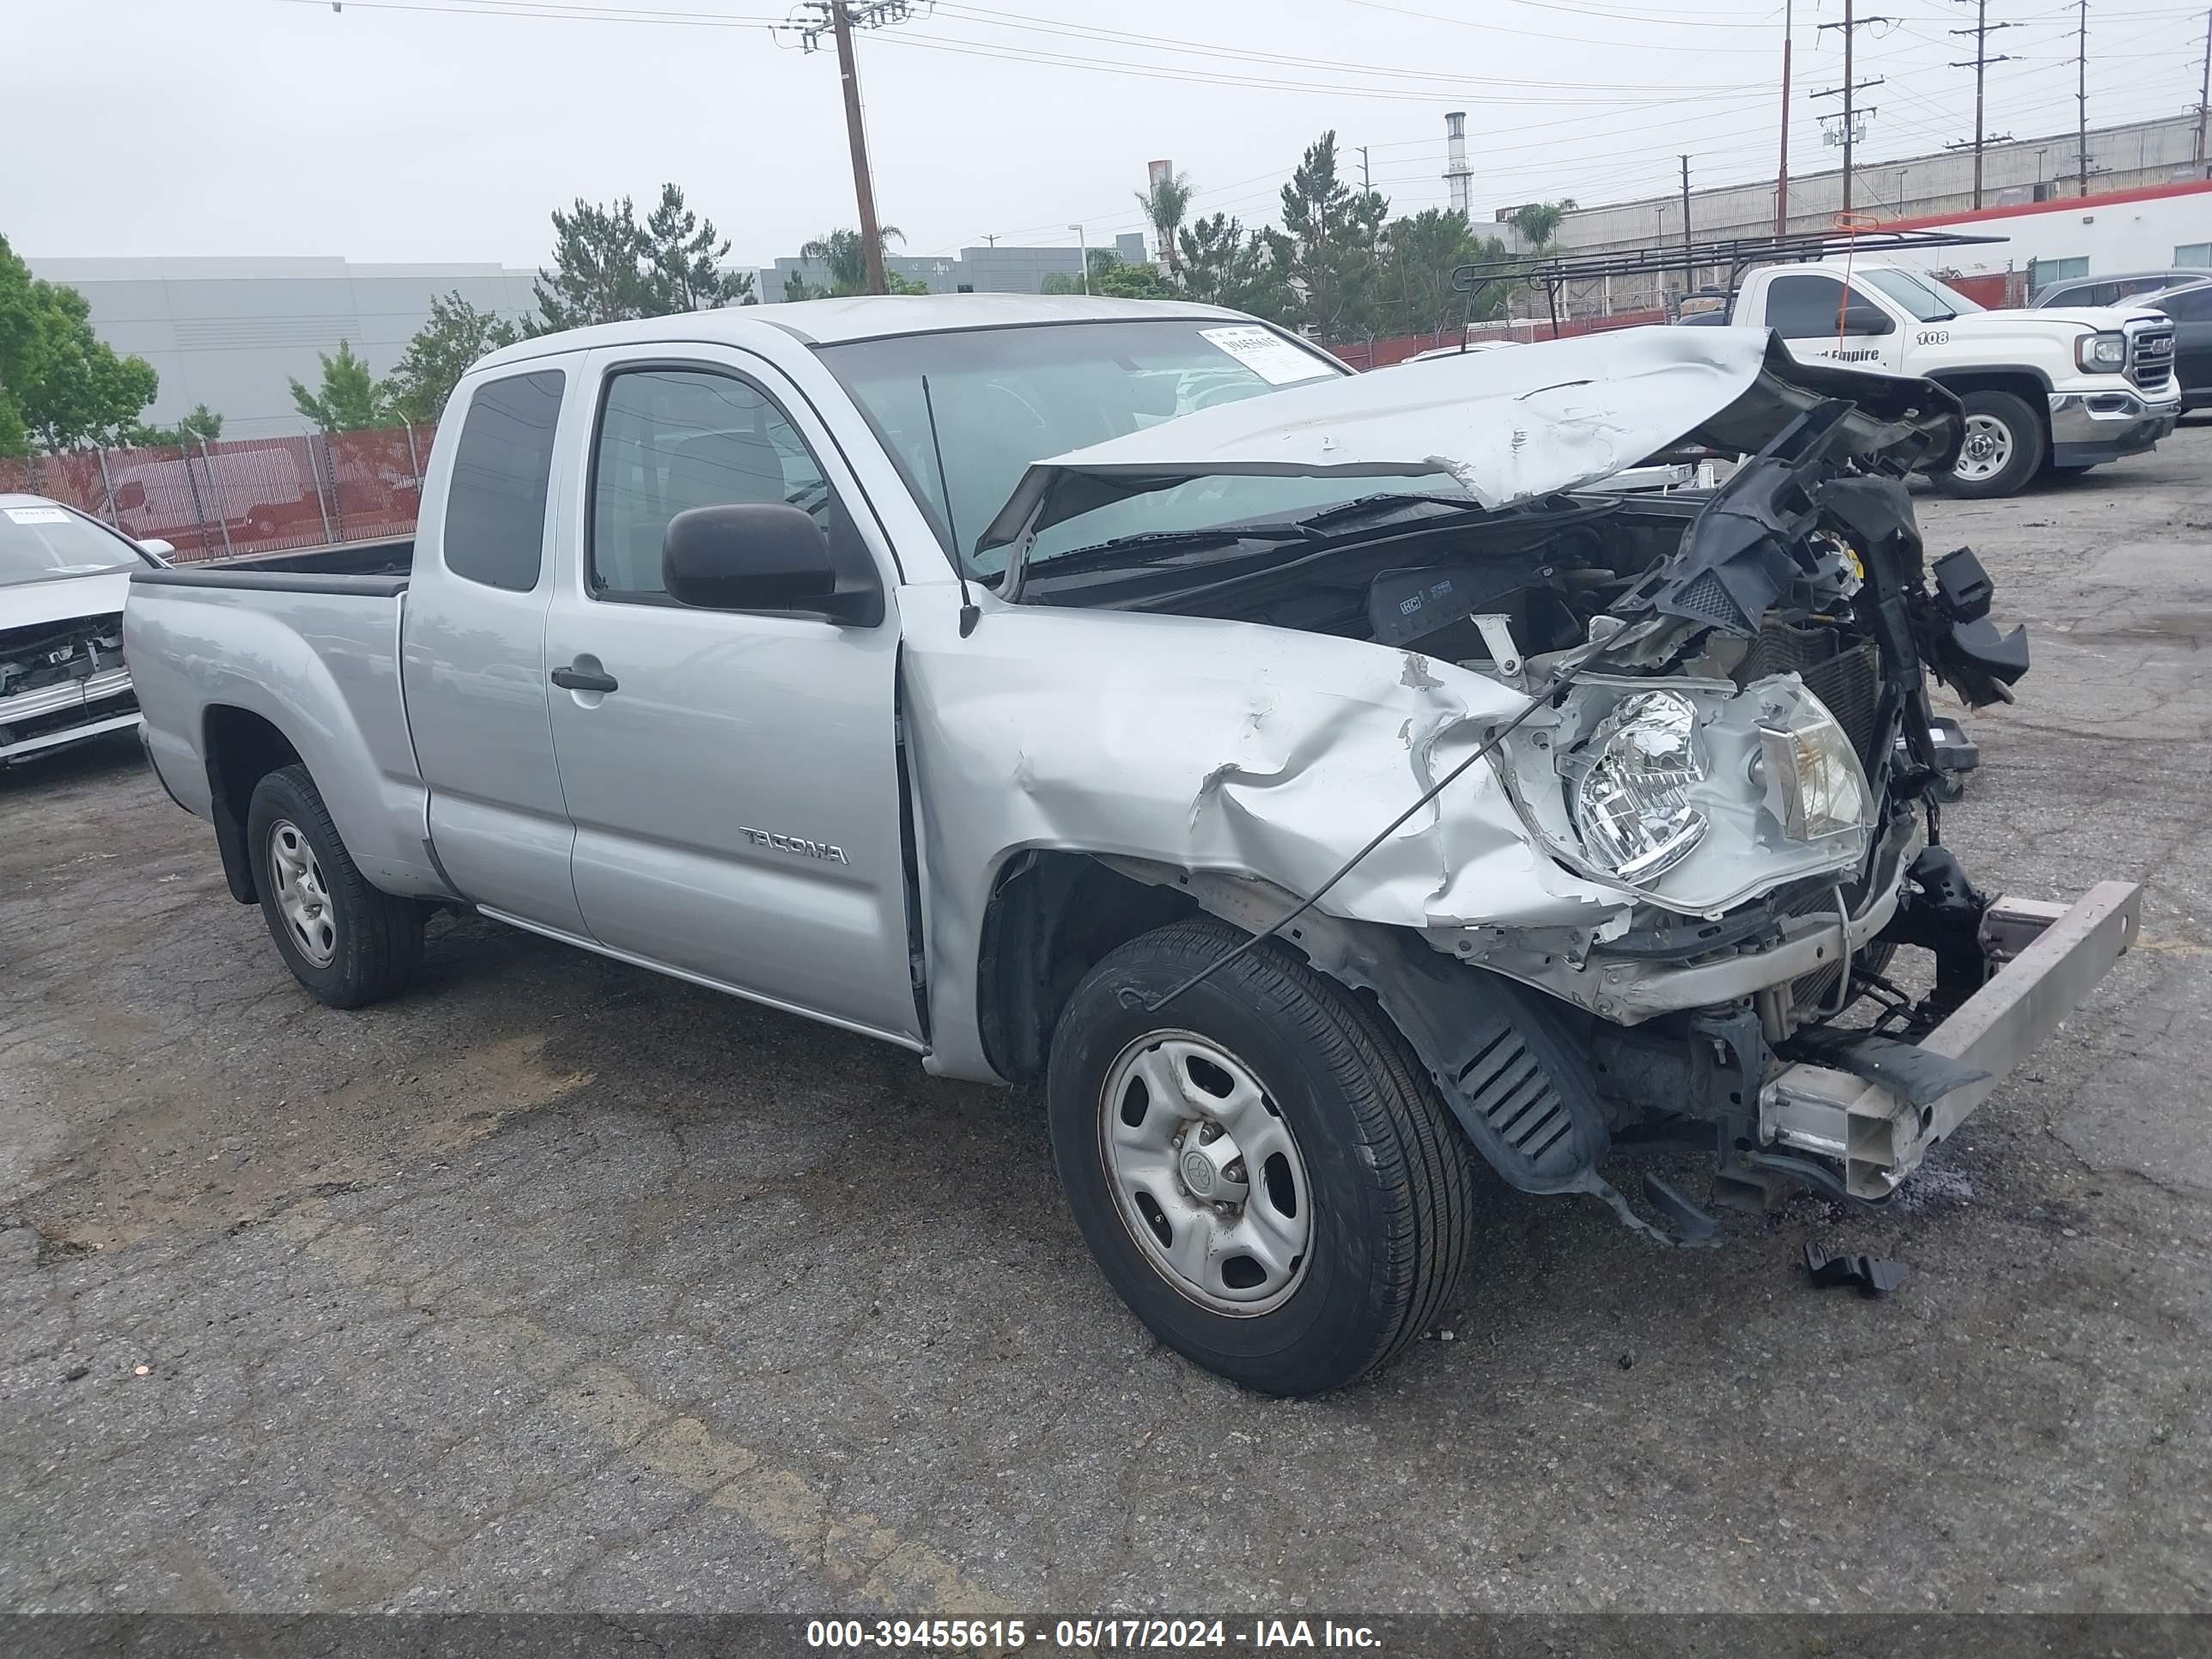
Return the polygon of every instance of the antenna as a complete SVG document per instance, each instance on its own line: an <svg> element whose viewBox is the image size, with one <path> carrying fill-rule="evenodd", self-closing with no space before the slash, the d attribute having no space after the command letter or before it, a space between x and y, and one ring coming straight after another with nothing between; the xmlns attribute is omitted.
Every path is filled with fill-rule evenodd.
<svg viewBox="0 0 2212 1659"><path fill-rule="evenodd" d="M949 535L952 544L953 563L961 596L958 625L959 636L964 639L973 632L980 618L980 610L972 599L966 577L961 544L955 520L952 497L943 458L928 376L925 374L920 380Z"/></svg>

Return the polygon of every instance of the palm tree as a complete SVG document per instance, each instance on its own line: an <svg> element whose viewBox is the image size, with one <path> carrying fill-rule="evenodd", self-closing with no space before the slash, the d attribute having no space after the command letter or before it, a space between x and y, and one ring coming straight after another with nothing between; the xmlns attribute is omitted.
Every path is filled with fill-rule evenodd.
<svg viewBox="0 0 2212 1659"><path fill-rule="evenodd" d="M804 244L799 252L801 259L820 262L830 275L830 295L842 296L865 293L867 286L866 260L860 232L842 227ZM903 242L903 234L894 225L879 226L879 242L885 249L893 240Z"/></svg>
<svg viewBox="0 0 2212 1659"><path fill-rule="evenodd" d="M1177 238L1194 191L1187 173L1170 173L1155 180L1148 189L1135 194L1155 232L1157 246L1171 276L1180 277L1181 267Z"/></svg>

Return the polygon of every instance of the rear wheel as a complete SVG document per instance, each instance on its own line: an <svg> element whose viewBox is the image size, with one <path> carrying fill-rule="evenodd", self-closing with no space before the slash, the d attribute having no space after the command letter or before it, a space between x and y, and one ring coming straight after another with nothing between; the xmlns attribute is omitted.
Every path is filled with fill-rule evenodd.
<svg viewBox="0 0 2212 1659"><path fill-rule="evenodd" d="M2020 491L2042 468L2049 445L2044 422L2026 400L2010 392L1977 390L1962 395L1966 428L1960 454L1952 469L1936 477L1937 486L1954 497L1980 499L2009 496Z"/></svg>
<svg viewBox="0 0 2212 1659"><path fill-rule="evenodd" d="M295 976L313 996L328 1006L350 1009L391 996L404 987L419 964L426 911L419 903L381 892L368 882L345 849L306 768L295 765L266 774L257 784L249 805L247 834L261 908L272 938Z"/></svg>
<svg viewBox="0 0 2212 1659"><path fill-rule="evenodd" d="M1395 1031L1367 1006L1279 945L1262 946L1152 1014L1145 1006L1244 940L1220 922L1200 919L1162 928L1110 952L1074 991L1055 1030L1047 1084L1055 1161L1076 1218L1109 1282L1157 1336L1198 1364L1245 1386L1274 1395L1310 1395L1350 1382L1394 1356L1437 1318L1465 1262L1470 1224L1470 1169L1464 1139Z"/></svg>

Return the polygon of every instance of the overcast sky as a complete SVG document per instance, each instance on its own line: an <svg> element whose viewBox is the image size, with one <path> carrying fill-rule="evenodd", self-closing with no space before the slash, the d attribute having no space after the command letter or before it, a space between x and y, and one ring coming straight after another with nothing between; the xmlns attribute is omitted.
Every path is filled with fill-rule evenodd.
<svg viewBox="0 0 2212 1659"><path fill-rule="evenodd" d="M834 52L807 55L763 21L792 15L784 0L9 0L0 88L0 233L29 257L337 254L359 261L544 261L552 206L630 194L643 202L672 179L732 240L732 262L763 264L824 229L856 222ZM1402 211L1444 202L1443 112L1467 109L1477 218L1500 206L1570 194L1587 205L1673 190L1684 150L1698 185L1772 177L1784 11L1755 0L1700 0L1689 9L1583 0L994 0L988 5L916 3L911 20L860 35L859 53L880 210L914 254L947 252L983 239L1072 245L1078 220L1095 243L1137 227L1146 162L1169 157L1200 186L1194 210L1266 219L1304 144L1333 126L1354 174L1368 145L1375 181ZM1881 0L1898 21L1860 30L1856 68L1878 111L1863 158L1922 154L1972 132L1971 45L1948 33L1973 16L1958 0ZM2092 125L2180 112L2196 104L2205 10L2162 0L2090 0L2089 83ZM2073 5L2053 0L1990 0L1990 17L2020 23L1990 40L1990 131L2065 133L2074 126ZM1830 166L1810 93L1838 80L1840 0L1797 0L1792 171Z"/></svg>

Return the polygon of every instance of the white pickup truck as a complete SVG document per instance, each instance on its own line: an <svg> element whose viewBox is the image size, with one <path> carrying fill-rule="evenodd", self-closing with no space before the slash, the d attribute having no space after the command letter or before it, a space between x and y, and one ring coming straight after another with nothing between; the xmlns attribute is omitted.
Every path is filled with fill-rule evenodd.
<svg viewBox="0 0 2212 1659"><path fill-rule="evenodd" d="M1745 275L1729 312L1730 323L1778 334L1800 361L1926 377L1960 396L1967 425L1957 462L1936 478L1948 493L1966 497L2009 496L2045 471L2072 472L2150 449L2176 426L2181 410L2172 319L2150 310L2094 308L1986 309L1924 272L1883 258L1836 258L1757 267Z"/></svg>
<svg viewBox="0 0 2212 1659"><path fill-rule="evenodd" d="M282 958L313 995L349 1007L401 991L438 907L468 911L908 1048L933 1073L1041 1087L1062 1184L1103 1271L1160 1338L1222 1375L1276 1393L1333 1388L1398 1352L1437 1316L1472 1248L1477 1155L1522 1191L1592 1195L1655 1242L1715 1243L1717 1218L1650 1175L1634 1203L1601 1170L1616 1143L1673 1140L1717 1150L1717 1199L1763 1206L1791 1182L1856 1204L1881 1202L2087 992L2130 937L2137 890L2106 882L2069 908L1984 897L1939 842L1927 674L1987 702L2026 671L2025 636L1999 633L1972 554L1924 561L1904 477L1955 452L1959 404L1930 383L1802 365L1748 330L1643 329L1355 376L1307 344L1237 314L1181 303L951 295L828 301L549 334L492 355L463 378L439 431L410 574L153 570L135 576L125 619L154 769L179 805L210 820L234 897L260 907ZM1629 495L1589 487L1692 445L1751 457L1717 491ZM1933 954L1932 990L1909 1002L1882 968L1899 947Z"/></svg>

